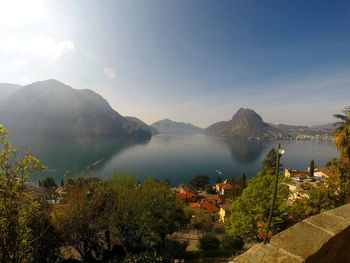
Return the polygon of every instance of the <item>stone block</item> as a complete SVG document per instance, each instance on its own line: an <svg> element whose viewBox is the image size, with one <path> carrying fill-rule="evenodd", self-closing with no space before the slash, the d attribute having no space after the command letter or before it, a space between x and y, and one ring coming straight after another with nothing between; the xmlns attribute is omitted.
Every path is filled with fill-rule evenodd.
<svg viewBox="0 0 350 263"><path fill-rule="evenodd" d="M330 210L326 212L325 213L341 217L346 220L350 222L350 204L349 204Z"/></svg>
<svg viewBox="0 0 350 263"><path fill-rule="evenodd" d="M302 263L303 261L301 258L297 257L271 245L258 244L254 246L244 253L233 260L232 263Z"/></svg>
<svg viewBox="0 0 350 263"><path fill-rule="evenodd" d="M350 226L350 222L343 219L335 216L329 213L323 213L318 215L310 217L303 221L304 222L312 224L325 230L326 231L330 232L331 234L336 235L340 233Z"/></svg>
<svg viewBox="0 0 350 263"><path fill-rule="evenodd" d="M271 238L270 244L283 249L288 252L304 259L304 260L318 252L320 249L333 235L311 225L304 222L301 222L280 233Z"/></svg>

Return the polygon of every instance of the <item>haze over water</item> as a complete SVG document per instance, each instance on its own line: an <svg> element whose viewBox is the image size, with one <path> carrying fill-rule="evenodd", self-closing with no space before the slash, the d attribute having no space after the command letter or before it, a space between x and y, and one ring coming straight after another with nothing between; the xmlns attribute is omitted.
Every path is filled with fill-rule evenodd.
<svg viewBox="0 0 350 263"><path fill-rule="evenodd" d="M94 169L94 176L109 177L121 169L136 170L137 179L141 181L150 176L163 180L168 178L173 186L187 182L197 174L205 174L210 177L211 183L215 183L217 175L216 169L220 170L223 178L233 175L238 179L244 173L250 178L256 175L261 169L261 164L267 153L272 147L277 147L277 141L259 141L225 137L209 136L199 134L185 135L159 134L152 137L150 141L139 143L131 143L127 145L111 140L100 140L82 145L78 142L57 140L48 142L48 140L14 140L15 145L21 148L26 144L33 146L33 155L39 159L49 169L74 171L67 176L77 176L88 165L102 158L105 160ZM333 157L339 157L332 142L314 141L282 141L281 146L286 149L286 153L281 160L285 168L307 169L311 159L314 159L316 166L323 166ZM63 177L63 173L56 172L47 172L34 175L31 179L32 183L37 184L38 180L45 176L53 176L58 184Z"/></svg>

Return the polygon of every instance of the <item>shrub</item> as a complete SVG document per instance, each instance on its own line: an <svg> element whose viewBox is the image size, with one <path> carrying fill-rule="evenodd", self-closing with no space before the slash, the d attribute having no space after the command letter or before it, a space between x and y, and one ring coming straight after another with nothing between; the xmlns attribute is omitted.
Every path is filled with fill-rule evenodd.
<svg viewBox="0 0 350 263"><path fill-rule="evenodd" d="M221 244L223 249L234 249L241 250L244 245L244 241L242 237L238 236L234 236L224 235Z"/></svg>
<svg viewBox="0 0 350 263"><path fill-rule="evenodd" d="M219 248L220 246L220 242L218 238L212 234L204 234L199 240L199 247L204 250L214 250Z"/></svg>

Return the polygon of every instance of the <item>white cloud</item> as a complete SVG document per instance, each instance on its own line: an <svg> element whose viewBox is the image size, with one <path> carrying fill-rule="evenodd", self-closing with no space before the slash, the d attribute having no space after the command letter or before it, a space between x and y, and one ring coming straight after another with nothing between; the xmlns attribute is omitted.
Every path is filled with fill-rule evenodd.
<svg viewBox="0 0 350 263"><path fill-rule="evenodd" d="M38 55L46 57L53 59L58 59L64 54L76 50L75 44L71 40L66 40L58 41L51 37L41 34L39 34L27 40L24 40L16 38L9 38L5 40L0 42L0 53L14 53L18 54L20 53L26 55Z"/></svg>
<svg viewBox="0 0 350 263"><path fill-rule="evenodd" d="M104 73L108 78L113 79L116 77L115 71L113 69L109 68L105 68L104 71Z"/></svg>

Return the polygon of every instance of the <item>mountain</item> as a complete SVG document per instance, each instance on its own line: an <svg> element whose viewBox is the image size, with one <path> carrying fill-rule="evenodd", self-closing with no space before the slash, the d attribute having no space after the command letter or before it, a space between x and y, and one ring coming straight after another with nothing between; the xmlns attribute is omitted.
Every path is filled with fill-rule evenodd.
<svg viewBox="0 0 350 263"><path fill-rule="evenodd" d="M202 129L189 123L179 122L172 121L168 119L164 119L156 122L151 125L151 127L156 128L159 132L164 133L173 133L177 134L184 133L199 133L203 131Z"/></svg>
<svg viewBox="0 0 350 263"><path fill-rule="evenodd" d="M204 133L208 135L232 136L247 137L257 137L262 136L267 133L275 129L268 124L263 121L260 115L257 114L254 110L248 109L240 108L233 116L231 120L218 122L211 125L205 129Z"/></svg>
<svg viewBox="0 0 350 263"><path fill-rule="evenodd" d="M14 92L21 88L23 86L16 84L4 83L0 83L0 100L4 98Z"/></svg>
<svg viewBox="0 0 350 263"><path fill-rule="evenodd" d="M152 135L160 134L159 133L159 131L155 128L146 124L146 123L135 117L130 116L126 116L125 118L130 121L134 123L140 127L142 127L142 128L150 131Z"/></svg>
<svg viewBox="0 0 350 263"><path fill-rule="evenodd" d="M333 130L334 128L334 127L333 123L326 123L328 124L319 125L315 125L311 127L313 128L317 128L322 129Z"/></svg>
<svg viewBox="0 0 350 263"><path fill-rule="evenodd" d="M109 103L101 96L93 91L88 89L74 89L56 80L39 81L23 87L7 96L0 101L0 122L9 129L11 134L26 136L52 136L70 138L85 138L104 137L126 139L149 139L152 135L150 128L122 116L110 107Z"/></svg>
<svg viewBox="0 0 350 263"><path fill-rule="evenodd" d="M214 123L204 130L204 134L208 135L227 136L235 136L252 139L291 139L314 140L314 139L331 140L333 135L329 130L318 128L313 128L306 126L300 126L281 124L276 125L265 123L259 114L258 114L253 110L240 108L233 116L231 120Z"/></svg>

